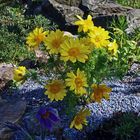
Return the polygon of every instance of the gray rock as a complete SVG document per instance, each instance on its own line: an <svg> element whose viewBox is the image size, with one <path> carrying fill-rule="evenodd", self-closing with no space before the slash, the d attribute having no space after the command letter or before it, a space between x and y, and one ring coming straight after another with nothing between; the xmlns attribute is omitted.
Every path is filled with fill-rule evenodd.
<svg viewBox="0 0 140 140"><path fill-rule="evenodd" d="M47 0L43 2L42 6L46 13L46 15L50 16L50 17L54 18L55 21L61 23L61 25L68 25L73 24L73 23L76 19L75 15L78 15L83 16L84 12L77 7L79 6L75 7L77 6L71 6L64 4L60 4L62 3L57 2L54 0Z"/></svg>
<svg viewBox="0 0 140 140"><path fill-rule="evenodd" d="M90 11L94 10L98 8L98 5L100 5L108 3L108 1L106 0L82 0L82 5L86 7L90 10L92 10Z"/></svg>
<svg viewBox="0 0 140 140"><path fill-rule="evenodd" d="M131 10L127 13L128 17L127 15L128 29L127 27L126 31L128 34L134 32L135 29L140 28L140 9L134 9L132 10Z"/></svg>
<svg viewBox="0 0 140 140"><path fill-rule="evenodd" d="M70 6L74 6L78 7L80 4L81 0L57 0L55 1L61 4L69 5Z"/></svg>
<svg viewBox="0 0 140 140"><path fill-rule="evenodd" d="M44 0L44 1L42 4L42 10L43 8L47 17L51 17L56 23L60 25L62 29L67 29L66 26L73 27L73 23L78 19L74 16L76 15L80 15L81 17L86 16L89 14L93 16L93 20L95 23L95 25L100 26L106 27L108 21L113 21L111 20L121 15L127 16L128 11L132 10L132 8L119 5L120 4L116 4L113 0ZM70 27L70 30L73 30L73 28L71 29ZM74 29L75 31L75 28Z"/></svg>
<svg viewBox="0 0 140 140"><path fill-rule="evenodd" d="M0 140L6 140L10 139L10 138L13 133L11 130L3 125L6 121L7 122L17 123L20 119L24 113L26 108L26 102L20 101L15 102L17 103L10 103L5 100L0 99Z"/></svg>
<svg viewBox="0 0 140 140"><path fill-rule="evenodd" d="M1 89L5 86L7 82L13 79L13 74L14 66L11 64L1 63L0 66L0 89Z"/></svg>
<svg viewBox="0 0 140 140"><path fill-rule="evenodd" d="M82 5L86 7L89 12L89 14L91 14L95 20L99 19L101 23L102 20L104 23L108 20L109 21L113 16L117 16L117 17L121 15L127 17L128 27L126 30L127 33L131 33L135 31L134 30L140 27L140 9L134 9L130 7L127 7L117 4L112 0L82 0ZM99 22L98 24L100 24ZM101 26L103 26L102 24Z"/></svg>
<svg viewBox="0 0 140 140"><path fill-rule="evenodd" d="M100 15L104 16L108 16L119 15L117 16L121 15L125 15L125 13L131 9L133 8L131 8L122 6L118 4L111 2L100 0L95 1L93 0L82 0L82 5L88 8L88 9L90 13L90 14L94 16L93 18L97 17L98 16L102 16Z"/></svg>

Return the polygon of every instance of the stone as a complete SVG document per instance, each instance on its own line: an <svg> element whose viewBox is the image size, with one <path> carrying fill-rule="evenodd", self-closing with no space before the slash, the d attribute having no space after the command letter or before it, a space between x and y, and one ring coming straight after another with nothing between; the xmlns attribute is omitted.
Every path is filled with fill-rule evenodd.
<svg viewBox="0 0 140 140"><path fill-rule="evenodd" d="M54 0L47 0L42 3L42 7L45 12L46 15L54 19L54 21L58 23L58 24L62 26L73 25L73 24L77 18L74 16L77 15L83 16L84 12L79 8L78 9L78 4L76 8L76 6L72 6L64 4L62 4L58 2L57 2Z"/></svg>
<svg viewBox="0 0 140 140"><path fill-rule="evenodd" d="M69 33L71 32L64 31L64 36L73 37L74 37L73 34Z"/></svg>
<svg viewBox="0 0 140 140"><path fill-rule="evenodd" d="M80 5L84 6L82 8L84 11L84 13L88 13L88 14L92 15L94 24L97 26L101 26L105 28L109 25L110 25L113 20L114 20L118 21L118 17L121 16L122 16L126 17L128 12L133 9L133 8L120 5L120 4L115 3L115 1L113 0L82 0L82 4Z"/></svg>
<svg viewBox="0 0 140 140"><path fill-rule="evenodd" d="M92 11L98 8L98 5L101 5L107 3L107 1L105 0L82 0L82 5L86 7L90 10Z"/></svg>
<svg viewBox="0 0 140 140"><path fill-rule="evenodd" d="M127 33L129 34L133 32L134 32L135 29L140 28L140 9L133 9L129 11L128 10L127 16L128 28L126 30Z"/></svg>
<svg viewBox="0 0 140 140"><path fill-rule="evenodd" d="M57 0L55 1L61 4L65 4L66 5L79 7L81 0Z"/></svg>
<svg viewBox="0 0 140 140"><path fill-rule="evenodd" d="M103 0L82 0L82 5L86 7L86 9L89 13L90 14L94 17L93 18L101 17L106 16L104 17L108 16L112 16L116 15L118 16L122 15L126 15L127 12L133 8L123 6L116 3L110 0L111 1Z"/></svg>
<svg viewBox="0 0 140 140"><path fill-rule="evenodd" d="M28 59L29 58L25 59L19 63L19 66L23 66L27 68L28 69L36 68L38 66L38 62L34 60Z"/></svg>
<svg viewBox="0 0 140 140"><path fill-rule="evenodd" d="M3 125L3 124L7 122L16 123L18 122L24 113L26 108L26 102L22 101L18 101L14 103L9 103L8 101L1 99L0 100L0 140L6 140L10 139L11 135L13 134L12 130L11 130Z"/></svg>
<svg viewBox="0 0 140 140"><path fill-rule="evenodd" d="M49 56L46 52L39 50L35 50L35 53L36 59L39 61L37 62L46 63L48 62Z"/></svg>
<svg viewBox="0 0 140 140"><path fill-rule="evenodd" d="M0 66L0 91L8 82L9 81L13 79L13 74L14 66L11 64L1 63Z"/></svg>
<svg viewBox="0 0 140 140"><path fill-rule="evenodd" d="M121 15L126 16L128 11L133 9L130 7L126 7L115 3L114 0L44 0L44 2L42 4L42 8L46 16L50 18L59 25L62 30L65 30L73 32L73 30L75 30L78 28L73 28L76 26L73 26L75 21L77 20L76 15L78 15L82 17L86 17L89 14L93 16L93 21L94 21L96 26L101 26L106 27L108 21L110 21L111 22L114 18L114 16L116 20L116 16L120 16ZM68 28L68 27L72 27L70 28ZM66 29L66 25L67 27Z"/></svg>
<svg viewBox="0 0 140 140"><path fill-rule="evenodd" d="M82 5L86 7L87 12L93 16L93 20L96 19L94 20L98 23L96 24L101 24L101 26L104 26L100 23L105 23L106 19L108 19L108 21L112 18L110 17L117 16L121 16L121 15L126 17L127 19L128 25L128 29L127 27L126 31L128 34L134 32L134 30L140 27L140 9L134 9L130 7L127 7L117 4L110 0L106 1L108 0L82 0ZM99 19L99 23L98 21Z"/></svg>

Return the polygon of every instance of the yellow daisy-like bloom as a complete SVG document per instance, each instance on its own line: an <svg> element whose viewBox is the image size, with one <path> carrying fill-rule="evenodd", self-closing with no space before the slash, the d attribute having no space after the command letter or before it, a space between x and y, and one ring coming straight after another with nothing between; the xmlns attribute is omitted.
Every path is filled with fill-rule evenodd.
<svg viewBox="0 0 140 140"><path fill-rule="evenodd" d="M69 89L76 92L75 93L75 94L82 95L86 93L86 91L85 87L88 87L87 83L87 79L85 74L84 71L80 71L78 67L76 75L72 72L71 72L67 74L68 78L64 81L66 81L66 85L71 88Z"/></svg>
<svg viewBox="0 0 140 140"><path fill-rule="evenodd" d="M91 112L90 114L90 110L85 108L84 110L84 108L80 110L76 115L70 125L70 129L71 128L75 127L76 129L81 130L83 127L83 125L87 125L87 122L86 117L89 116L90 116Z"/></svg>
<svg viewBox="0 0 140 140"><path fill-rule="evenodd" d="M90 38L92 43L94 44L96 48L105 47L109 44L109 40L108 39L110 38L109 34L110 33L103 28L99 27L94 27L92 31L88 34Z"/></svg>
<svg viewBox="0 0 140 140"><path fill-rule="evenodd" d="M66 92L65 87L63 81L59 80L53 80L52 82L47 84L45 87L45 89L47 89L47 91L45 93L45 95L48 95L48 97L51 101L56 100L56 101L60 100L64 100L62 99L66 96Z"/></svg>
<svg viewBox="0 0 140 140"><path fill-rule="evenodd" d="M25 76L27 70L26 67L22 66L17 67L19 68L14 69L14 74L13 79L18 82L23 81L24 80L24 76Z"/></svg>
<svg viewBox="0 0 140 140"><path fill-rule="evenodd" d="M26 39L27 41L26 42L29 46L30 47L34 47L35 48L39 47L40 43L44 42L46 38L46 35L49 33L47 31L43 31L43 30L42 26L41 28L36 28L32 31L34 32L29 33L28 37Z"/></svg>
<svg viewBox="0 0 140 140"><path fill-rule="evenodd" d="M95 101L96 102L101 103L101 101L103 98L107 100L109 100L109 94L112 90L112 89L103 84L101 85L93 84L92 86L93 90L93 94L91 95L91 99Z"/></svg>
<svg viewBox="0 0 140 140"><path fill-rule="evenodd" d="M108 50L112 53L110 54L116 55L117 53L118 47L118 43L117 45L116 40L114 40L114 41L109 43L108 46Z"/></svg>
<svg viewBox="0 0 140 140"><path fill-rule="evenodd" d="M47 37L45 43L46 48L48 49L50 54L58 54L60 52L61 46L61 45L67 37L65 35L64 37L64 32L59 30L55 30L57 31L51 31L49 35Z"/></svg>
<svg viewBox="0 0 140 140"><path fill-rule="evenodd" d="M87 19L85 19L85 20L81 18L81 17L77 15L77 17L79 20L80 21L76 21L75 24L76 25L80 26L78 28L78 32L83 32L81 31L86 32L87 32L91 30L92 30L92 29L94 26L92 19L92 16L88 15Z"/></svg>
<svg viewBox="0 0 140 140"><path fill-rule="evenodd" d="M77 61L79 61L83 63L85 63L85 62L88 58L88 54L91 52L89 48L86 46L80 43L79 39L70 38L66 40L61 46L60 55L61 53L61 60L65 61L65 62L69 60L73 62L74 63Z"/></svg>

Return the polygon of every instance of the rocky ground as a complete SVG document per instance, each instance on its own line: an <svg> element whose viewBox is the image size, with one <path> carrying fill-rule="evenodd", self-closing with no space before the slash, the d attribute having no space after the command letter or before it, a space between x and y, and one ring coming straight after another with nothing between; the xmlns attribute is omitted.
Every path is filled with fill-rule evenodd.
<svg viewBox="0 0 140 140"><path fill-rule="evenodd" d="M140 112L140 74L136 75L134 74L140 70L140 65L138 64L133 64L133 65L130 71L127 76L126 75L122 81L118 80L106 81L103 82L105 83L113 89L110 96L110 101L103 100L101 104L95 103L91 103L86 106L90 108L92 115L88 118L89 124L85 129L84 131L80 132L74 129L70 129L69 126L70 120L68 116L66 116L62 109L64 106L63 102L53 103L50 102L44 94L44 91L43 86L36 82L29 79L22 85L17 89L8 90L7 89L3 90L1 103L3 108L0 109L0 120L4 121L0 123L3 123L7 121L15 122L20 119L21 121L21 125L25 130L25 124L27 125L26 128L31 135L36 135L35 139L39 139L40 132L39 134L38 131L38 124L36 121L35 115L40 105L46 105L51 106L57 109L60 113L61 122L60 126L59 131L61 130L60 134L56 133L47 133L47 135L46 140L53 139L62 139L62 137L65 139L73 140L77 140L86 139L86 134L92 132L102 121L111 117L114 113L119 111L123 112L132 111L136 112ZM15 135L14 140L18 139L19 137L23 137L23 132L18 132L18 136L16 132ZM0 132L1 135L6 135L7 130L6 132L2 131L4 128ZM8 104L2 104L2 100L3 102L4 100L8 101ZM47 78L42 76L42 80L47 80ZM10 108L12 113L9 113ZM4 113L4 110L8 110L6 111ZM9 117L4 117L4 116L8 116Z"/></svg>

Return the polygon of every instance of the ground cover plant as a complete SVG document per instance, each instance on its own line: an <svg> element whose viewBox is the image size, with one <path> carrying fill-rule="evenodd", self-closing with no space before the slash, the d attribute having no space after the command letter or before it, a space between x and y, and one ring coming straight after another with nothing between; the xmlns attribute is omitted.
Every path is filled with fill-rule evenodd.
<svg viewBox="0 0 140 140"><path fill-rule="evenodd" d="M132 7L136 8L140 8L140 4L139 0L116 0L117 2L123 5Z"/></svg>
<svg viewBox="0 0 140 140"><path fill-rule="evenodd" d="M14 4L9 6L10 5L7 5L3 8L0 9L0 17L1 15L0 24L1 29L0 32L0 42L1 46L0 51L0 62L11 62L18 63L25 59L26 58L33 60L35 59L34 54L28 52L28 50L24 43L25 39L24 37L26 36L28 31L36 27L37 26L41 26L45 29L55 29L56 27L56 26L44 17L40 15L25 15L25 10L23 6L24 5L20 5L17 3Z"/></svg>

